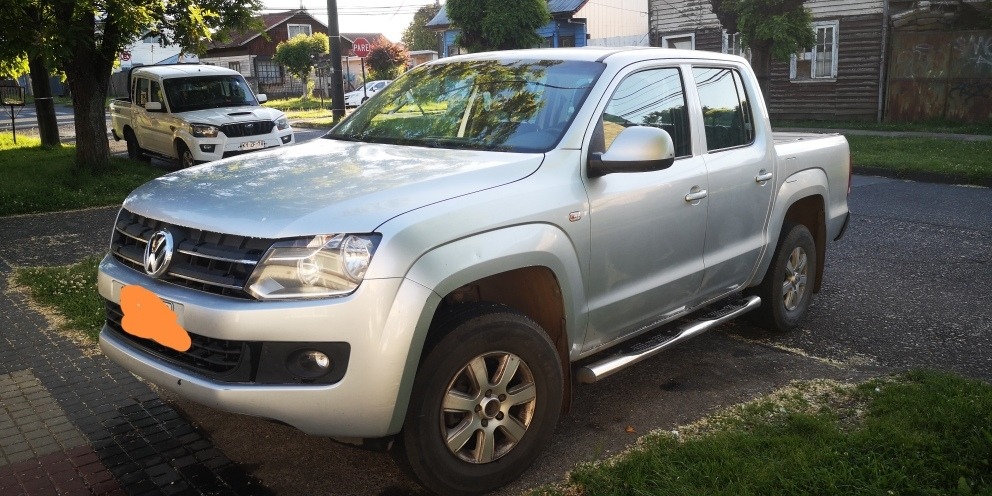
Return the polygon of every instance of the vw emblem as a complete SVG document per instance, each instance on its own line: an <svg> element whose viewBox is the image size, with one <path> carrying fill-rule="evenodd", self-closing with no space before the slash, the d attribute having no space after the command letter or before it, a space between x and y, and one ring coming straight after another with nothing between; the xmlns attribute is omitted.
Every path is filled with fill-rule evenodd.
<svg viewBox="0 0 992 496"><path fill-rule="evenodd" d="M170 232L166 230L160 230L152 234L147 243L144 254L144 268L146 273L153 277L159 277L166 272L170 263L173 254L174 246L173 238Z"/></svg>

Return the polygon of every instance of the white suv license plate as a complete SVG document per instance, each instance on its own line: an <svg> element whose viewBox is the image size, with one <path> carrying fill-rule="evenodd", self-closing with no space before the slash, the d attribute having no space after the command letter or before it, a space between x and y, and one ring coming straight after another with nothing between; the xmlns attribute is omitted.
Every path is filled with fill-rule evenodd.
<svg viewBox="0 0 992 496"><path fill-rule="evenodd" d="M259 140L257 141L250 141L244 142L240 144L240 150L249 150L260 149L265 147L265 140Z"/></svg>

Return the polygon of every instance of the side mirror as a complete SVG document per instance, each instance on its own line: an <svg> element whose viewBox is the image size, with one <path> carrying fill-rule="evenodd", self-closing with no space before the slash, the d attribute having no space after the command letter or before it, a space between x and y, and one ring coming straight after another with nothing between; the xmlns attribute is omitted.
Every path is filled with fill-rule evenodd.
<svg viewBox="0 0 992 496"><path fill-rule="evenodd" d="M257 100L261 105L261 103L265 103L267 100L267 95L265 94L259 94L257 95L256 96Z"/></svg>
<svg viewBox="0 0 992 496"><path fill-rule="evenodd" d="M609 149L603 153L594 153L589 156L587 175L591 177L599 177L612 173L623 173L646 172L661 170L668 168L674 163L674 145L669 133L659 128L644 126L631 126L620 132L614 140Z"/></svg>
<svg viewBox="0 0 992 496"><path fill-rule="evenodd" d="M144 107L146 111L155 112L160 112L164 109L161 102L157 102L151 101L153 102L146 102Z"/></svg>

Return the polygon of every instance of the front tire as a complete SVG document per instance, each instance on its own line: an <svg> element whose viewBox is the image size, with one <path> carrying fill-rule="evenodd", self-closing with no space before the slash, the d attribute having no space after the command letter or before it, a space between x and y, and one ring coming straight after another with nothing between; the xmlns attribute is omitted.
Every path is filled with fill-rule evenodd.
<svg viewBox="0 0 992 496"><path fill-rule="evenodd" d="M396 452L400 463L427 489L440 494L480 494L500 487L519 477L550 441L560 414L563 397L563 372L554 345L539 325L527 317L496 304L478 304L463 308L437 331L445 334L424 359L416 376L407 415Z"/></svg>
<svg viewBox="0 0 992 496"><path fill-rule="evenodd" d="M189 147L183 141L178 141L176 147L179 160L179 164L181 168L185 169L193 166L197 163Z"/></svg>
<svg viewBox="0 0 992 496"><path fill-rule="evenodd" d="M762 305L753 314L757 324L772 331L785 332L796 328L804 316L811 302L816 280L817 254L814 239L805 225L786 223L767 273L761 284L753 292L762 298Z"/></svg>

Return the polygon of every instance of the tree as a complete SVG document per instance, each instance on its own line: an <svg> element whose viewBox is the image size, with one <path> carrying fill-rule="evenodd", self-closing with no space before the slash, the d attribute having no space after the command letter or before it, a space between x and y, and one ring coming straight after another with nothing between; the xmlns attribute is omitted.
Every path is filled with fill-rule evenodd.
<svg viewBox="0 0 992 496"><path fill-rule="evenodd" d="M105 101L108 94L110 75L118 54L133 41L150 30L161 36L163 44L178 43L184 52L202 54L211 38L222 39L228 31L256 28L261 25L253 14L263 6L260 0L0 0L0 6L38 6L39 22L13 26L1 25L0 31L22 29L19 33L42 45L65 75L72 95L76 134L75 169L96 172L108 170L110 157L107 136Z"/></svg>
<svg viewBox="0 0 992 496"><path fill-rule="evenodd" d="M277 44L274 60L285 67L288 72L302 81L304 87L303 98L307 100L310 96L308 83L310 74L313 70L318 56L329 52L329 39L327 35L318 32L311 35L299 34L291 39Z"/></svg>
<svg viewBox="0 0 992 496"><path fill-rule="evenodd" d="M390 80L394 79L400 75L405 67L408 59L407 53L400 45L388 42L381 42L373 47L370 53L366 59L371 79L376 80Z"/></svg>
<svg viewBox="0 0 992 496"><path fill-rule="evenodd" d="M30 74L40 138L43 146L50 147L61 147L59 131L49 79L52 54L41 34L34 28L45 19L45 6L38 1L0 0L0 75L5 74L10 77L18 77L26 73Z"/></svg>
<svg viewBox="0 0 992 496"><path fill-rule="evenodd" d="M791 55L802 49L811 47L815 42L810 11L803 6L803 0L710 0L713 10L724 29L731 33L740 32L742 45L751 49L751 64L764 95L768 95L768 83L770 75L772 58L788 60Z"/></svg>
<svg viewBox="0 0 992 496"><path fill-rule="evenodd" d="M449 0L446 4L446 12L453 26L461 30L455 43L471 52L491 50L502 50L534 47L541 43L542 39L535 31L549 22L551 18L546 0Z"/></svg>
<svg viewBox="0 0 992 496"><path fill-rule="evenodd" d="M406 46L408 50L438 50L438 45L437 34L433 31L427 28L426 24L432 20L441 9L440 5L425 5L417 10L410 24L404 31L402 35L401 40Z"/></svg>

